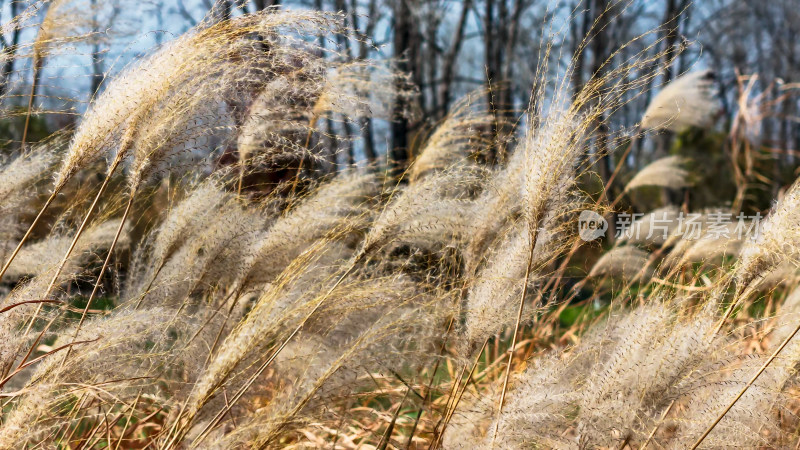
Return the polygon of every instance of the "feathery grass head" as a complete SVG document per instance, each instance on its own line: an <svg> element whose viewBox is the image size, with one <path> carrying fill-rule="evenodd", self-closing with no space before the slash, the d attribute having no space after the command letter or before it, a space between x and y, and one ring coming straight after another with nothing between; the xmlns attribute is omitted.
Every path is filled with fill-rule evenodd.
<svg viewBox="0 0 800 450"><path fill-rule="evenodd" d="M680 132L690 127L696 127L707 128L712 125L716 114L719 110L719 103L716 97L714 83L716 79L714 73L709 70L704 70L686 73L668 84L658 93L645 110L640 126L645 130L656 130L663 129Z"/></svg>
<svg viewBox="0 0 800 450"><path fill-rule="evenodd" d="M626 246L616 247L604 254L594 265L588 275L588 277L597 277L605 275L616 277L620 277L627 280L637 276L647 264L648 260L648 253L640 249L634 245L624 245ZM643 274L645 278L649 278L652 268Z"/></svg>
<svg viewBox="0 0 800 450"><path fill-rule="evenodd" d="M690 173L685 167L688 160L685 158L677 156L668 156L652 162L638 172L628 183L625 187L625 191L629 191L640 187L649 186L658 186L673 189L678 189L691 186Z"/></svg>
<svg viewBox="0 0 800 450"><path fill-rule="evenodd" d="M677 206L666 206L646 213L640 218L633 220L629 230L621 234L618 241L633 244L656 246L664 245L673 235L676 232L679 225L679 219L681 212Z"/></svg>
<svg viewBox="0 0 800 450"><path fill-rule="evenodd" d="M5 214L10 213L16 198L21 195L34 190L33 185L44 177L53 165L58 157L58 152L62 146L59 139L52 140L35 146L29 151L17 156L9 161L4 161L0 167L0 199L4 199L0 203L0 210Z"/></svg>
<svg viewBox="0 0 800 450"><path fill-rule="evenodd" d="M35 146L30 150L10 160L0 163L0 255L4 255L6 250L10 250L11 241L18 238L24 231L20 219L21 214L33 209L33 201L38 193L37 184L49 174L58 157L58 152L63 143L58 137Z"/></svg>
<svg viewBox="0 0 800 450"><path fill-rule="evenodd" d="M741 250L740 257L740 263L735 273L738 286L742 289L748 286L756 279L766 274L782 262L787 262L797 265L800 254L800 190L800 186L796 182L775 205L767 217L758 224L757 233L745 243Z"/></svg>
<svg viewBox="0 0 800 450"><path fill-rule="evenodd" d="M130 171L131 185L136 186L162 162L175 154L192 150L182 145L193 139L208 140L211 133L219 132L226 115L220 114L226 104L248 104L255 98L260 84L286 70L289 59L304 54L300 47L274 42L269 51L264 51L262 43L252 36L270 37L278 33L305 32L333 27L336 22L335 15L269 10L206 26L202 24L126 70L111 83L86 114L72 141L69 153L56 177L56 186L61 186L78 170L98 158L110 153L119 160L133 150L134 158Z"/></svg>
<svg viewBox="0 0 800 450"><path fill-rule="evenodd" d="M444 170L457 165L473 165L477 158L484 156L492 141L492 129L495 119L488 111L483 103L476 100L470 95L454 105L451 112L426 140L420 154L415 160L409 171L408 177L412 183L431 172Z"/></svg>

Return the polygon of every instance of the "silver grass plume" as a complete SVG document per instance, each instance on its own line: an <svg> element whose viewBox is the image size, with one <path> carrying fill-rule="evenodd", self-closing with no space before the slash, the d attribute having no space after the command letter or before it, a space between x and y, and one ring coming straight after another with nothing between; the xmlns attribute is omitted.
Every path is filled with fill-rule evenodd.
<svg viewBox="0 0 800 450"><path fill-rule="evenodd" d="M245 359L253 349L261 346L268 340L291 328L292 324L302 319L307 312L312 309L315 298L337 271L336 262L341 262L343 255L349 255L338 246L318 247L307 252L288 266L281 276L258 299L250 312L225 339L201 376L196 382L188 399L185 414L187 422L191 422L199 411L211 398L216 391L228 378L241 361Z"/></svg>
<svg viewBox="0 0 800 450"><path fill-rule="evenodd" d="M625 187L625 192L638 188L646 186L658 186L673 189L677 189L691 186L690 173L685 168L688 159L678 156L669 156L657 160L649 164L638 172L628 183Z"/></svg>
<svg viewBox="0 0 800 450"><path fill-rule="evenodd" d="M0 304L3 308L18 305L4 313L0 333L8 338L0 341L0 370L5 374L17 356L20 341L25 338L16 328L31 319L42 307L42 300L57 301L59 296L46 298L49 284L47 280L52 278L60 259L61 250L71 242L72 237L52 237L23 248L20 259L16 259L9 272L16 277L24 275L35 275L31 280L19 286L5 297ZM113 238L116 225L107 222L90 228L79 242L75 250L61 271L56 281L57 287L73 280L86 270L85 265L90 261L94 251L108 245ZM127 237L122 244L128 245Z"/></svg>
<svg viewBox="0 0 800 450"><path fill-rule="evenodd" d="M283 215L276 219L254 246L244 253L243 270L239 277L240 289L273 281L287 266L316 241L325 238L333 239L332 232L347 233L339 238L347 240L348 235L366 228L379 187L374 175L366 172L353 171L339 174L336 178L323 184Z"/></svg>
<svg viewBox="0 0 800 450"><path fill-rule="evenodd" d="M766 274L782 262L797 264L800 253L800 212L800 185L796 182L775 205L766 219L762 220L756 235L745 243L740 253L740 263L735 272L735 278L740 293L756 279Z"/></svg>
<svg viewBox="0 0 800 450"><path fill-rule="evenodd" d="M340 114L352 120L354 119L370 117L390 120L397 112L393 109L398 102L406 103L416 95L409 75L395 71L387 62L363 60L345 62L335 67L332 74L326 77L325 84L315 105L313 111L314 116L319 116L327 112ZM410 115L410 111L402 111L401 114Z"/></svg>
<svg viewBox="0 0 800 450"><path fill-rule="evenodd" d="M3 319L0 323L0 374L7 374L16 360L24 339L18 328L27 321L37 308L37 304L33 302L42 300L48 285L49 273L45 273L17 286L3 298L0 307L7 310L1 314Z"/></svg>
<svg viewBox="0 0 800 450"><path fill-rule="evenodd" d="M31 191L32 186L44 177L56 160L58 151L61 146L57 139L52 141L37 145L30 150L8 161L3 161L0 167L0 210L4 214L8 214L18 204L17 197Z"/></svg>
<svg viewBox="0 0 800 450"><path fill-rule="evenodd" d="M31 276L39 275L57 266L73 239L73 236L52 236L38 242L33 243L23 247L7 271L6 276L12 279L18 279L26 275ZM68 265L72 266L72 271L78 270L88 262L93 253L108 248L115 235L117 224L110 221L91 226L78 242L70 257L67 261ZM130 243L127 232L123 234L117 245L126 248Z"/></svg>
<svg viewBox="0 0 800 450"><path fill-rule="evenodd" d="M299 156L317 157L302 145L302 141L313 129L311 108L315 97L319 95L322 82L322 68L306 64L285 76L280 76L268 82L249 107L248 113L237 138L237 149L242 163L258 162L288 168Z"/></svg>
<svg viewBox="0 0 800 450"><path fill-rule="evenodd" d="M482 220L477 224L477 228L469 243L465 252L467 273L472 274L477 270L484 255L501 233L513 223L521 217L522 198L520 187L523 182L524 166L526 154L519 149L511 154L505 167L497 169L487 180L487 186L475 200L476 206Z"/></svg>
<svg viewBox="0 0 800 450"><path fill-rule="evenodd" d="M204 292L216 285L224 285L233 280L240 271L242 262L241 255L256 243L265 221L258 210L246 210L231 196L228 201L218 206L194 234L172 253L171 257L165 261L163 268L151 277L142 277L153 282L147 285L139 285L129 292L129 300L136 300L137 304L156 304L182 302L188 300L191 295Z"/></svg>
<svg viewBox="0 0 800 450"><path fill-rule="evenodd" d="M403 187L398 187L392 192L390 201L385 205L368 232L359 251L360 256L373 252L390 244L410 243L416 246L431 247L466 241L474 230L478 220L477 211L472 200L452 196L453 192L463 181L464 171L455 168L425 178L419 182Z"/></svg>
<svg viewBox="0 0 800 450"><path fill-rule="evenodd" d="M12 240L18 239L24 230L20 223L20 213L33 208L30 204L39 192L35 185L45 177L56 161L57 153L62 143L58 138L35 146L29 151L18 156L9 161L3 161L0 165L0 253L5 260L5 254L13 245Z"/></svg>
<svg viewBox="0 0 800 450"><path fill-rule="evenodd" d="M670 205L665 207L656 209L633 221L628 232L624 233L619 237L618 241L630 244L636 244L654 246L660 246L665 244L673 235L679 224L679 217L680 211L678 207Z"/></svg>
<svg viewBox="0 0 800 450"><path fill-rule="evenodd" d="M592 277L607 276L618 277L629 280L638 275L643 268L647 265L649 253L633 245L616 246L604 254L594 265L587 276ZM653 270L651 268L643 274L644 280L648 279Z"/></svg>
<svg viewBox="0 0 800 450"><path fill-rule="evenodd" d="M468 356L487 339L513 325L516 317L516 305L522 292L523 284L535 285L542 278L537 271L550 261L552 252L560 247L557 241L551 240L552 235L542 232L538 237L533 255L532 265L534 269L525 281L525 276L530 250L530 234L524 224L519 223L506 230L507 235L501 235L496 248L491 249L486 261L466 295L465 318L463 334L467 347L461 350L464 356ZM536 314L537 308L529 308L524 317L527 321Z"/></svg>
<svg viewBox="0 0 800 450"><path fill-rule="evenodd" d="M15 406L0 429L0 445L4 448L14 448L31 439L35 440L44 425L55 418L45 414L60 402L70 398L77 398L83 390L91 392L92 385L113 380L119 376L145 376L152 369L148 363L149 353L145 350L148 340L164 331L159 319L167 313L163 310L156 308L148 311L131 311L119 312L110 317L89 322L78 336L78 341L93 341L75 346L72 357L66 365L60 366L61 359L57 357L49 358L36 369L15 402ZM105 384L103 391L125 397L132 397L133 383L112 383Z"/></svg>
<svg viewBox="0 0 800 450"><path fill-rule="evenodd" d="M753 284L755 288L764 291L768 291L778 287L785 288L790 288L795 285L800 281L800 274L798 270L798 267L790 262L782 262L773 269L769 271L756 281Z"/></svg>
<svg viewBox="0 0 800 450"><path fill-rule="evenodd" d="M151 234L146 245L141 245L134 259L133 271L147 277L131 277L132 281L137 279L140 284L145 279L153 279L173 253L206 226L211 217L215 215L217 210L232 198L231 194L227 193L217 177L210 177L191 189L187 196L169 211L161 224ZM145 274L137 266L146 264L149 272Z"/></svg>
<svg viewBox="0 0 800 450"><path fill-rule="evenodd" d="M694 241L683 241L690 242L691 246L682 253L680 257L679 265L685 265L688 263L703 263L707 265L720 265L725 262L725 257L734 257L738 255L742 246L744 241L736 236L734 229L734 224L729 224L728 229L730 235L716 237L712 235L708 235Z"/></svg>
<svg viewBox="0 0 800 450"><path fill-rule="evenodd" d="M343 295L344 304L336 304L323 319L309 325L307 341L293 345L294 353L281 354L277 362L281 374L295 374L291 390L280 394L251 419L252 423L242 429L243 433L233 433L228 439L247 439L251 445L263 445L300 424L316 419L320 420L328 414L326 404L331 398L346 402L349 397L357 398L358 386L372 381L360 374L398 370L406 364L420 364L431 357L429 352L422 350L418 352L409 351L415 344L420 345L432 337L445 318L448 311L437 305L438 301L417 292L416 286L407 280L375 278L354 284L352 293ZM343 317L332 322L329 317ZM317 342L325 342L321 347Z"/></svg>
<svg viewBox="0 0 800 450"><path fill-rule="evenodd" d="M208 114L221 100L236 98L245 92L237 87L242 83L247 84L260 74L269 71L269 58L264 51L256 51L257 44L247 37L253 33L269 34L281 28L326 27L332 22L329 16L307 12L276 12L271 10L230 20L207 27L203 24L165 46L149 57L134 64L111 83L86 114L72 141L69 153L56 177L56 189L60 188L76 171L98 158L116 152L115 159L121 159L136 144L138 154L131 169L131 185L137 185L156 164L185 139L204 133L197 127L198 121L215 121L218 114ZM142 128L142 121L147 121L155 127ZM232 58L238 54L242 58L239 65Z"/></svg>
<svg viewBox="0 0 800 450"><path fill-rule="evenodd" d="M474 164L475 158L485 152L492 138L491 131L495 118L489 114L480 102L475 103L471 95L452 106L452 110L444 120L427 139L419 155L414 161L408 173L410 182L414 182L431 172L444 170L457 165L467 165Z"/></svg>
<svg viewBox="0 0 800 450"><path fill-rule="evenodd" d="M720 109L714 86L715 78L714 73L708 69L684 74L668 84L655 96L646 109L641 122L641 128L645 130L654 130L663 129L680 132L692 126L706 128L712 125L714 117Z"/></svg>
<svg viewBox="0 0 800 450"><path fill-rule="evenodd" d="M644 440L662 411L669 407L670 398L664 394L676 394L675 388L714 348L712 340L706 339L706 334L715 324L714 317L702 314L685 321L675 317L675 303L660 304L656 299L649 304L628 314L606 338L614 340L614 347L600 364L591 371L585 387L581 389L580 411L578 417L578 440L581 445L617 445L621 441L634 438L635 443ZM620 413L611 415L611 410Z"/></svg>
<svg viewBox="0 0 800 450"><path fill-rule="evenodd" d="M583 131L582 126L571 114L554 112L549 119L538 128L530 131L523 147L518 149L511 159L507 168L496 175L500 193L487 188L486 199L478 198L475 215L482 218L468 252L468 273L478 267L482 253L481 248L487 248L513 216L515 210L521 215L517 225L508 226L506 239L501 239L494 252L490 252L484 268L480 272L467 297L467 318L464 331L467 338L468 352L491 336L514 322L516 307L527 284L533 283L539 273L557 252L566 245L555 238L566 216L574 208L574 197L571 192L578 158L583 148L579 136ZM524 317L532 317L535 310L530 310Z"/></svg>
<svg viewBox="0 0 800 450"><path fill-rule="evenodd" d="M501 416L496 444L503 448L525 448L531 446L554 448L618 447L624 443L639 446L654 439L666 448L687 448L725 405L765 357L738 358L732 355L731 347L741 344L721 335L707 338L718 321L708 308L687 316L681 313L682 299L676 298L665 302L654 301L633 313L621 311L604 324L598 324L585 335L577 347L541 357L514 383L506 413ZM769 369L761 383L741 399L742 404L734 407L704 443L704 447L770 445L762 431L768 430L773 436L782 432L772 425L771 415L779 403L781 389L791 378L792 368L800 356L800 341L790 344L786 354L787 360ZM466 448L463 440L450 438L451 448ZM481 447L488 448L491 441L487 435ZM458 435L461 431L457 428L448 432Z"/></svg>

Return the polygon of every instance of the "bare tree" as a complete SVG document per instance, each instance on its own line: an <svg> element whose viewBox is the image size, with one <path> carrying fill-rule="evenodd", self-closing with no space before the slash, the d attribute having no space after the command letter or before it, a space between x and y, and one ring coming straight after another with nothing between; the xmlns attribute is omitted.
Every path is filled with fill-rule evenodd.
<svg viewBox="0 0 800 450"><path fill-rule="evenodd" d="M403 72L412 74L412 80L418 89L420 85L421 72L418 67L420 47L418 37L417 24L412 15L416 6L416 0L399 0L394 3L393 18L393 24L394 34L393 38L394 48L394 53L397 58L397 69ZM405 96L398 96L395 102L391 132L391 143L390 158L394 173L399 174L405 167L410 157L410 134L413 128L407 113L411 106ZM405 88L403 80L397 78L395 87L397 92L402 92ZM420 99L421 104L425 103Z"/></svg>
<svg viewBox="0 0 800 450"><path fill-rule="evenodd" d="M15 56L19 42L21 28L15 25L11 33L11 41L7 41L5 36L0 33L0 45L2 48L0 52L4 61L0 75L0 96L4 95L8 92L9 78L14 70L15 60ZM17 17L19 3L14 0L9 1L10 18ZM0 2L0 11L5 9L4 2Z"/></svg>

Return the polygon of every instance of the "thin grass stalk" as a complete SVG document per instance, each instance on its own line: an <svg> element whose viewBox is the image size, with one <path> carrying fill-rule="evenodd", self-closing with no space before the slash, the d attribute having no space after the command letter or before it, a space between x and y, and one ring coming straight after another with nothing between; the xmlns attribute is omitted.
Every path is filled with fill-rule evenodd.
<svg viewBox="0 0 800 450"><path fill-rule="evenodd" d="M386 430L378 446L378 450L385 450L387 447L394 429L395 424L404 403L406 399L411 391L410 387L406 389L406 392L400 403L396 409L391 421Z"/></svg>
<svg viewBox="0 0 800 450"><path fill-rule="evenodd" d="M624 164L625 160L632 150L636 143L639 137L640 129L637 128L636 133L630 138L629 144L623 152L613 172L606 183L604 190L598 202L598 203L602 201L606 195L610 188L613 182L620 172Z"/></svg>
<svg viewBox="0 0 800 450"><path fill-rule="evenodd" d="M458 374L453 380L452 386L448 394L447 400L445 404L445 413L452 410L451 405L455 400L456 395L460 381L466 369L466 364L461 369ZM437 447L437 445L444 432L444 428L443 428L437 432L438 424L444 424L444 418L443 416L434 428L434 438L429 447L429 450Z"/></svg>
<svg viewBox="0 0 800 450"><path fill-rule="evenodd" d="M102 183L100 188L70 245L67 251L63 257L44 295L45 300L49 297L69 257L86 227L109 183L113 174L126 155L129 148L133 141L133 135L134 131L132 127L125 133L120 143L119 149ZM40 312L42 306L40 303L25 330L24 337L27 337L29 332ZM48 328L52 321L42 331L21 363L25 361Z"/></svg>
<svg viewBox="0 0 800 450"><path fill-rule="evenodd" d="M287 336L270 356L248 380L236 394L233 399L230 405L224 408L219 412L215 416L204 428L192 444L194 445L202 441L208 434L219 422L227 412L239 399L258 377L275 359L278 355L302 328L305 324L316 312L332 293L355 268L357 264L367 253L362 252L354 258L349 267L338 279L334 284L321 298L295 329ZM176 433L168 442L166 448L170 448L178 443L182 439L186 432L186 428L190 422L189 417ZM175 423L179 423L178 418Z"/></svg>
<svg viewBox="0 0 800 450"><path fill-rule="evenodd" d="M105 418L102 422L95 426L80 448L80 450L86 449L87 447L92 441L97 432L103 424L105 422Z"/></svg>
<svg viewBox="0 0 800 450"><path fill-rule="evenodd" d="M145 294L149 292L156 280L161 271L165 266L167 261L163 259L159 264L150 281L145 289L143 290L137 303L135 306L135 309L138 309L141 305L145 297Z"/></svg>
<svg viewBox="0 0 800 450"><path fill-rule="evenodd" d="M531 235L530 248L526 268L525 275L523 280L524 284L520 298L517 317L512 339L511 345L508 351L508 357L501 394L498 406L498 413L494 429L490 448L494 448L496 438L498 432L500 419L502 415L503 407L508 385L513 357L513 355L516 345L523 314L525 298L528 292L528 279L531 271L537 236L535 229Z"/></svg>
<svg viewBox="0 0 800 450"><path fill-rule="evenodd" d="M787 346L790 341L800 330L800 322L792 332L771 355L740 391L737 395L717 417L715 420L705 431L692 446L690 450L695 450L713 430L736 403L745 393L766 369L776 358L779 353Z"/></svg>
<svg viewBox="0 0 800 450"><path fill-rule="evenodd" d="M96 295L103 276L107 268L115 248L133 204L135 196L135 190L132 190L129 196L129 200L127 204L115 235L103 264L97 278L92 291L82 312L82 314L73 336L73 340L77 338L85 319L90 306ZM62 361L62 367L70 355L70 348Z"/></svg>
<svg viewBox="0 0 800 450"><path fill-rule="evenodd" d="M45 299L49 297L68 259L75 247L79 239L86 227L108 185L112 175L121 161L121 158L115 158L98 192L91 205L69 247L62 259L51 281L48 286L44 295ZM33 316L27 326L23 336L27 337L32 326L41 311L41 303L37 308Z"/></svg>
<svg viewBox="0 0 800 450"><path fill-rule="evenodd" d="M209 350L204 363L204 367L208 365L218 345L228 319L230 316L244 290L244 284L241 285L235 292L232 303L228 310L228 314L221 325L210 350ZM223 304L227 302L227 298Z"/></svg>
<svg viewBox="0 0 800 450"><path fill-rule="evenodd" d="M76 234L71 243L69 248L62 259L44 295L45 300L50 296L61 273L70 255L74 249L91 216L95 210L100 199L104 193L114 172L122 160L122 156L124 152L120 152L113 162L100 188ZM56 315L50 321L42 330L28 350L17 369L22 368L37 346L39 342L46 332L56 319ZM26 327L23 337L23 342L29 333L34 323L41 311L43 305L41 302L37 307L32 318Z"/></svg>
<svg viewBox="0 0 800 450"><path fill-rule="evenodd" d="M471 380L480 361L480 358L486 348L489 339L486 339L478 352L474 362L466 380L462 388L456 392L456 396L452 407L445 410L445 416L443 419L442 428L439 434L435 439L435 441L440 441L443 437L447 426ZM488 351L486 355L488 360ZM435 449L435 445L431 447Z"/></svg>
<svg viewBox="0 0 800 450"><path fill-rule="evenodd" d="M433 382L435 381L436 374L446 347L447 339L452 328L452 326L455 320L455 315L450 320L445 335L445 339L440 348L439 357L434 365L430 381L428 384L423 400L423 404L420 408L409 436L406 447L408 449L410 448L414 434L424 412L425 408L428 404L432 389Z"/></svg>
<svg viewBox="0 0 800 450"><path fill-rule="evenodd" d="M120 436L114 449L114 450L118 450L118 449L122 442L125 436L126 431L137 404L141 396L142 392L140 389L131 407L130 412L121 432L120 431Z"/></svg>
<svg viewBox="0 0 800 450"><path fill-rule="evenodd" d="M80 400L75 403L70 413L71 420L75 420L79 410L82 409L88 397L88 393L84 393L80 398ZM79 427L72 427L72 431L64 438L62 438L62 442L69 443L74 435L78 428ZM69 421L64 426L64 433L66 434L67 431L69 431Z"/></svg>
<svg viewBox="0 0 800 450"><path fill-rule="evenodd" d="M34 97L36 88L38 83L38 78L41 67L41 56L36 53L34 54L33 69L33 78L30 89L29 94L26 116L21 141L20 148L24 151L26 143Z"/></svg>
<svg viewBox="0 0 800 450"><path fill-rule="evenodd" d="M237 190L237 197L241 197L242 187L243 186L244 172L245 170L244 161L240 161L240 166L238 183Z"/></svg>
<svg viewBox="0 0 800 450"><path fill-rule="evenodd" d="M719 333L727 320L732 314L736 306L737 306L744 300L755 290L751 287L753 283L751 283L744 286L738 290L737 294L734 299L726 310L725 313L718 323L714 329L712 333L715 337ZM721 293L718 295L721 296Z"/></svg>
<svg viewBox="0 0 800 450"><path fill-rule="evenodd" d="M55 199L61 188L60 187L56 187L43 206L14 250L0 271L0 282L13 261L29 237L43 215Z"/></svg>
<svg viewBox="0 0 800 450"><path fill-rule="evenodd" d="M677 400L673 400L668 406L663 413L662 413L658 423L654 427L650 433L645 441L639 449L644 450L653 438L660 426L663 421L672 409L676 401Z"/></svg>

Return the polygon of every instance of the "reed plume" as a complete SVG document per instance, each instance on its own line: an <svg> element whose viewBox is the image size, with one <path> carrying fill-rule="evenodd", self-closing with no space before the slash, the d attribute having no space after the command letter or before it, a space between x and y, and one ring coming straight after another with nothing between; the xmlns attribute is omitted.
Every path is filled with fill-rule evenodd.
<svg viewBox="0 0 800 450"><path fill-rule="evenodd" d="M628 191L645 186L658 186L673 189L678 189L691 186L690 174L684 167L688 159L677 156L669 156L655 161L651 163L637 173L628 183L625 187L625 191Z"/></svg>
<svg viewBox="0 0 800 450"><path fill-rule="evenodd" d="M646 109L640 125L643 130L658 129L663 129L680 132L690 127L701 127L706 128L713 124L713 120L719 109L719 104L716 95L714 83L716 79L715 74L709 70L705 70L686 73L668 84L655 96Z"/></svg>
<svg viewBox="0 0 800 450"><path fill-rule="evenodd" d="M743 291L757 278L765 275L783 261L794 263L798 260L796 231L798 222L797 211L797 206L800 201L800 190L796 182L786 193L782 199L776 203L767 218L758 224L758 228L752 239L748 240L741 249L740 264L736 269L735 276L739 292Z"/></svg>

